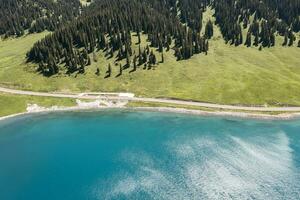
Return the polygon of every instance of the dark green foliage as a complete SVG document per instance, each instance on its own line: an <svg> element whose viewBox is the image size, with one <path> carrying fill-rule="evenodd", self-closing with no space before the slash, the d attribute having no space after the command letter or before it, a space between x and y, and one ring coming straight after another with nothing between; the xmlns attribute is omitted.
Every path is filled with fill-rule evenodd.
<svg viewBox="0 0 300 200"><path fill-rule="evenodd" d="M108 68L106 72L106 78L110 77L112 72L111 63L110 65L109 63Z"/></svg>
<svg viewBox="0 0 300 200"><path fill-rule="evenodd" d="M245 43L246 46L249 47L251 46L251 33L249 32L248 31Z"/></svg>
<svg viewBox="0 0 300 200"><path fill-rule="evenodd" d="M97 68L95 73L98 77L100 74L100 70L101 69Z"/></svg>
<svg viewBox="0 0 300 200"><path fill-rule="evenodd" d="M275 36L273 32L270 36L270 46L275 46Z"/></svg>
<svg viewBox="0 0 300 200"><path fill-rule="evenodd" d="M0 35L5 34L5 36L20 36L24 34L24 30L29 30L30 33L37 32L41 32L45 30L53 31L57 28L62 24L72 20L75 17L79 15L80 9L80 4L79 0L60 0L56 1L52 0L0 0Z"/></svg>
<svg viewBox="0 0 300 200"><path fill-rule="evenodd" d="M291 30L288 32L288 36L289 40L288 46L292 46L294 41L296 40L296 38L292 31Z"/></svg>
<svg viewBox="0 0 300 200"><path fill-rule="evenodd" d="M153 52L152 50L149 56L149 62L150 66L157 64L156 63L156 57L154 53Z"/></svg>
<svg viewBox="0 0 300 200"><path fill-rule="evenodd" d="M122 75L123 69L121 62L119 65L119 75Z"/></svg>
<svg viewBox="0 0 300 200"><path fill-rule="evenodd" d="M137 57L138 56L134 55L133 62L133 71L136 71L137 67Z"/></svg>
<svg viewBox="0 0 300 200"><path fill-rule="evenodd" d="M216 22L220 27L224 38L227 42L231 41L231 44L237 45L242 42L241 36L237 39L240 29L234 24L237 22L243 24L243 28L247 28L248 24L250 27L249 32L255 37L253 45L258 46L260 42L265 47L274 46L275 42L274 32L278 31L279 34L283 36L288 28L297 33L300 29L300 20L299 16L300 12L300 7L299 0L283 0L279 1L269 0L217 0L212 2L213 6L215 9ZM250 46L250 36L248 36L244 45ZM254 14L254 22L250 25L250 16ZM283 45L292 44L287 41ZM262 21L259 25L258 21Z"/></svg>
<svg viewBox="0 0 300 200"><path fill-rule="evenodd" d="M128 51L126 54L126 67L129 68L130 66L130 57Z"/></svg>
<svg viewBox="0 0 300 200"><path fill-rule="evenodd" d="M288 32L286 32L284 36L284 41L282 45L282 46L286 46L288 42Z"/></svg>
<svg viewBox="0 0 300 200"><path fill-rule="evenodd" d="M211 21L212 20L209 20L206 25L205 30L205 37L209 39L213 36L213 25Z"/></svg>
<svg viewBox="0 0 300 200"><path fill-rule="evenodd" d="M135 71L138 65L155 65L157 59L151 49L155 48L159 52L167 51L174 49L177 60L190 59L194 54L207 53L209 48L209 40L213 35L213 23L209 20L205 26L204 35L199 35L202 28L202 18L207 6L211 6L215 11L216 23L220 28L225 41L232 45L238 46L244 43L249 48L252 44L255 46L270 47L275 45L275 32L285 37L285 41L283 45L292 46L296 38L293 31L299 31L299 19L300 7L296 0L284 0L280 1L268 0L177 0L94 0L92 4L83 10L81 15L69 23L54 27L56 31L35 44L26 56L29 61L41 64L40 71L46 71L48 76L58 73L59 70L52 69L53 64L43 64L47 63L55 63L61 71L65 68L68 74L78 71L83 71L85 66L92 64L89 55L97 51L103 51L108 59L116 57L118 61L126 58L126 65L123 69L130 68L133 61L133 67ZM135 33L133 37L137 37L137 43L141 44L141 34L146 34L151 47L139 47L138 54L131 60L135 52L132 51L132 37L131 33ZM242 33L244 28L249 28L245 41ZM254 15L254 21L250 20L250 15ZM42 24L46 22L36 20ZM93 54L93 61L97 62ZM63 0L67 2L76 0ZM161 61L164 62L163 55Z"/></svg>

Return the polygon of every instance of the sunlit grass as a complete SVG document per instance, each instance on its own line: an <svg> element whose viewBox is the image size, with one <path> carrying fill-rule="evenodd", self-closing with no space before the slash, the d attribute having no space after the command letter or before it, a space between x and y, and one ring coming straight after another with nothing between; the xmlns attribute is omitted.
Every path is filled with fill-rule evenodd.
<svg viewBox="0 0 300 200"><path fill-rule="evenodd" d="M36 104L40 106L46 107L57 106L75 106L76 104L75 100L73 99L61 98L43 97L31 96L19 95L15 95L0 93L0 117L9 115L19 113L25 112L28 104Z"/></svg>
<svg viewBox="0 0 300 200"><path fill-rule="evenodd" d="M300 49L296 47L281 47L281 37L277 41L276 48L265 48L260 52L256 46L248 48L244 46L236 47L225 44L220 35L219 31L215 28L215 35L210 42L208 55L201 54L193 56L191 59L177 62L173 50L164 53L165 63L157 65L155 70L144 70L142 65L136 72L128 73L132 68L123 71L123 75L116 77L119 72L119 65L114 64L114 59L107 60L102 52L97 52L98 61L86 68L85 74L73 75L69 76L62 74L48 78L36 73L33 64L25 64L25 54L31 47L33 43L43 37L46 33L30 35L17 39L10 39L0 42L0 85L14 88L37 91L112 91L117 92L128 91L140 96L159 97L168 97L225 104L260 105L264 104L277 105L300 105ZM113 70L111 78L104 79L108 63L112 65ZM146 46L146 36L142 36L142 47ZM100 68L100 76L95 75L96 67ZM157 59L160 62L160 54L156 51ZM134 44L134 48L137 54L138 45ZM133 36L134 43L137 41L137 37Z"/></svg>

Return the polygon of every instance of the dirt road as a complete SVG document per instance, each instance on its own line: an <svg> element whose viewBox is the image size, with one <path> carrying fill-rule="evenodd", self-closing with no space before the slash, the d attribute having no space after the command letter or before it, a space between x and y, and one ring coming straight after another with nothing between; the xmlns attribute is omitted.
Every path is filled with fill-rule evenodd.
<svg viewBox="0 0 300 200"><path fill-rule="evenodd" d="M152 98L134 97L134 95L130 93L74 93L70 94L62 93L54 93L38 92L19 90L11 89L0 87L0 92L21 95L41 96L48 97L68 98L81 99L92 99L121 100L136 101L143 102L147 102L162 103L182 105L189 106L194 106L210 108L219 109L234 110L251 111L286 112L300 112L300 107L254 107L240 106L226 105L207 103L191 101L177 100L170 99Z"/></svg>

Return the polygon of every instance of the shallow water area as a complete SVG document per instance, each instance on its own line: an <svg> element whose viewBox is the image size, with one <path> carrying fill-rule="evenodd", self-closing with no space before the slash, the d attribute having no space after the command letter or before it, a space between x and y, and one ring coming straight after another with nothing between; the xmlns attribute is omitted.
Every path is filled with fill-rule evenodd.
<svg viewBox="0 0 300 200"><path fill-rule="evenodd" d="M300 199L300 120L282 121L264 121L217 117L207 117L181 114L154 112L119 110L104 110L97 112L75 112L40 114L18 117L0 121L0 199L11 200L18 199L63 199L68 200L93 199L217 199Z"/></svg>

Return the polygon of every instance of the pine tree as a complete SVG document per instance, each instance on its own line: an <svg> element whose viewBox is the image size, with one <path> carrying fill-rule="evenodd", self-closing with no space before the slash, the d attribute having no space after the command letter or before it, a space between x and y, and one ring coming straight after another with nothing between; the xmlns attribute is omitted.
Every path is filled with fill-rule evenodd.
<svg viewBox="0 0 300 200"><path fill-rule="evenodd" d="M91 60L89 56L87 58L87 66L91 65Z"/></svg>
<svg viewBox="0 0 300 200"><path fill-rule="evenodd" d="M205 51L204 51L207 56L208 48L209 50L209 45L208 40L206 40L205 45Z"/></svg>
<svg viewBox="0 0 300 200"><path fill-rule="evenodd" d="M123 68L121 62L119 65L119 75L122 75Z"/></svg>
<svg viewBox="0 0 300 200"><path fill-rule="evenodd" d="M271 46L275 46L275 36L273 32L270 36L270 44Z"/></svg>
<svg viewBox="0 0 300 200"><path fill-rule="evenodd" d="M286 33L285 44L292 46L295 40L294 33L300 31L300 24L298 8L294 0L290 2L265 0L260 4L258 0L252 1L247 1L220 0L216 1L204 0L169 0L165 1L151 0L143 2L111 0L95 1L90 7L82 9L78 0L59 0L54 5L52 0L5 0L0 3L0 35L21 36L26 29L30 33L39 32L46 29L52 32L33 46L27 54L27 61L43 65L39 70L44 69L44 75L55 74L58 66L66 69L68 74L79 71L91 62L88 56L93 53L92 61L96 63L95 51L103 51L108 58L118 54L117 59L121 60L126 59L126 64L131 64L130 58L133 54L131 32L136 32L139 45L138 64L149 63L148 59L152 61L153 57L150 53L151 49L163 52L165 47L167 51L174 47L177 60L188 59L195 54L208 52L207 40L212 37L214 24L210 20L205 24L204 37L199 36L202 28L203 13L208 6L214 9L215 24L219 27L224 40L238 46L243 43L242 26L249 27L245 45L250 46L253 41L255 46L275 46L275 32L284 37ZM148 41L152 46L146 46L144 52L140 45L143 32L148 35ZM181 11L177 18L177 10ZM254 14L254 20L249 19ZM49 60L53 61L48 65Z"/></svg>
<svg viewBox="0 0 300 200"><path fill-rule="evenodd" d="M249 32L248 31L245 43L246 46L249 47L251 46L251 33Z"/></svg>
<svg viewBox="0 0 300 200"><path fill-rule="evenodd" d="M181 50L177 48L175 50L175 56L177 57L177 61L181 60L182 58Z"/></svg>
<svg viewBox="0 0 300 200"><path fill-rule="evenodd" d="M129 68L130 66L130 59L128 51L126 54L126 67Z"/></svg>
<svg viewBox="0 0 300 200"><path fill-rule="evenodd" d="M286 32L284 36L284 41L282 45L282 46L286 46L288 42L288 33Z"/></svg>
<svg viewBox="0 0 300 200"><path fill-rule="evenodd" d="M289 31L288 38L289 36L289 41L288 46L293 46L293 43L295 40L296 39L295 36L292 31Z"/></svg>
<svg viewBox="0 0 300 200"><path fill-rule="evenodd" d="M106 73L108 78L109 76L110 78L112 71L111 64L109 62L108 68Z"/></svg>
<svg viewBox="0 0 300 200"><path fill-rule="evenodd" d="M156 64L156 57L152 50L151 49L151 53L149 55L149 65L151 68L151 66Z"/></svg>
<svg viewBox="0 0 300 200"><path fill-rule="evenodd" d="M98 77L100 74L100 69L98 68L97 67L95 75L96 74Z"/></svg>
<svg viewBox="0 0 300 200"><path fill-rule="evenodd" d="M140 32L138 30L137 34L138 38L138 44L142 43L141 42Z"/></svg>
<svg viewBox="0 0 300 200"><path fill-rule="evenodd" d="M258 32L256 35L255 33L254 44L252 45L257 46L258 46L259 42Z"/></svg>
<svg viewBox="0 0 300 200"><path fill-rule="evenodd" d="M139 54L138 61L139 65L142 65L143 63L143 54Z"/></svg>
<svg viewBox="0 0 300 200"><path fill-rule="evenodd" d="M211 21L212 20L209 20L206 25L205 28L205 37L209 39L213 36L213 25Z"/></svg>
<svg viewBox="0 0 300 200"><path fill-rule="evenodd" d="M138 56L134 55L133 62L133 71L136 71L137 67L136 60L137 62L137 57Z"/></svg>
<svg viewBox="0 0 300 200"><path fill-rule="evenodd" d="M143 52L142 57L142 63L146 63L147 61L147 56L148 58L146 48Z"/></svg>
<svg viewBox="0 0 300 200"><path fill-rule="evenodd" d="M88 54L85 48L82 53L83 58L87 60L88 58Z"/></svg>

